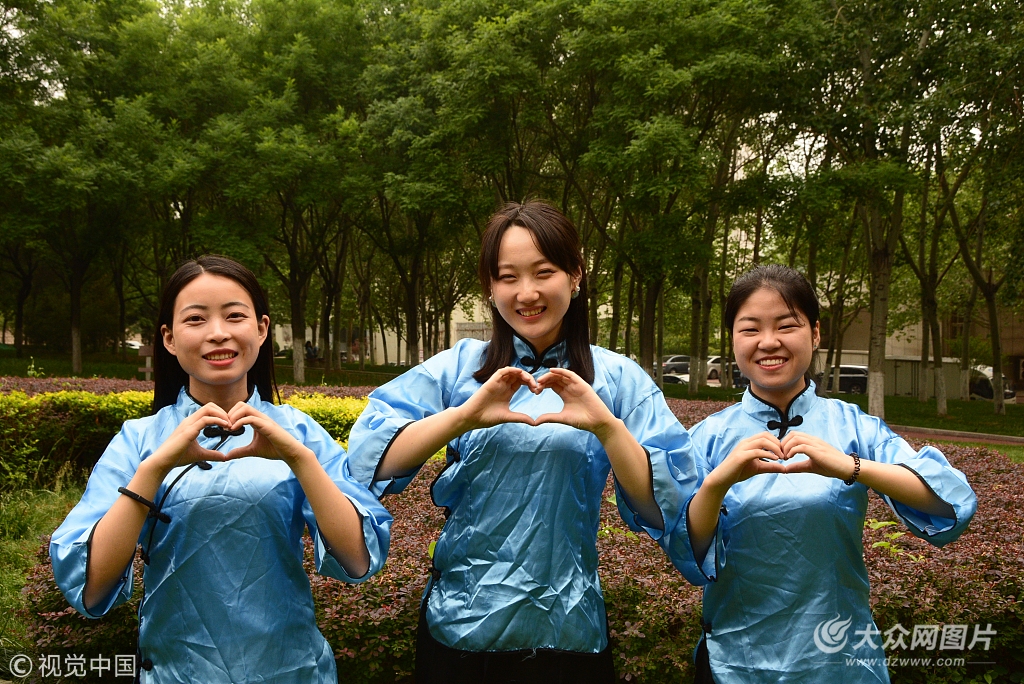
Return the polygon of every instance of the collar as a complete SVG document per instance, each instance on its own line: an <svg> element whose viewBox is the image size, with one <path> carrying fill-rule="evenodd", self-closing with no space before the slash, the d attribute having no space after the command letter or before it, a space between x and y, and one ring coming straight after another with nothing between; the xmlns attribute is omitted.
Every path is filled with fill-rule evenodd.
<svg viewBox="0 0 1024 684"><path fill-rule="evenodd" d="M203 406L188 392L187 386L183 386L180 391L175 405L175 409L186 416L190 415ZM247 404L254 406L258 408L261 402L261 399L257 388L254 386L250 395L246 401Z"/></svg>
<svg viewBox="0 0 1024 684"><path fill-rule="evenodd" d="M555 367L568 367L567 343L564 339L550 346L539 354L532 344L517 334L513 332L514 357L511 362L517 362L525 369L532 374L542 367L550 368Z"/></svg>
<svg viewBox="0 0 1024 684"><path fill-rule="evenodd" d="M764 423L769 430L779 430L779 438L783 437L788 429L802 424L804 415L811 410L817 398L813 381L807 380L804 390L791 400L788 406L783 410L770 402L759 397L748 387L742 398L742 409L760 423Z"/></svg>

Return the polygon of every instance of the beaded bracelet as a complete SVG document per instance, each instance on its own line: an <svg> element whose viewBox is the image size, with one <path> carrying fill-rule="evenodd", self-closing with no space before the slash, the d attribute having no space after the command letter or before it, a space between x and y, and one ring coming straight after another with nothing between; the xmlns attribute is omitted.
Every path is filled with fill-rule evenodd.
<svg viewBox="0 0 1024 684"><path fill-rule="evenodd" d="M849 454L853 458L854 462L854 471L851 477L847 479L843 480L844 484L849 485L853 485L857 480L859 475L860 469L860 459L857 453L854 452Z"/></svg>

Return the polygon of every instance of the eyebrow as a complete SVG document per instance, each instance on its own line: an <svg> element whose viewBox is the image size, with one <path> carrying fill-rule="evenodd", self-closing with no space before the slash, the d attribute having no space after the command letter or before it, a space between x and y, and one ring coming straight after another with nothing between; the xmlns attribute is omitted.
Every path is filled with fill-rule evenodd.
<svg viewBox="0 0 1024 684"><path fill-rule="evenodd" d="M799 315L795 312L791 312L786 314L778 316L769 320L779 321L790 318L793 318L799 321ZM738 318L737 322L747 321L758 322L764 320L758 317L749 315Z"/></svg>
<svg viewBox="0 0 1024 684"><path fill-rule="evenodd" d="M527 265L528 268L537 266L543 264L549 264L554 265L550 259L544 257L532 263ZM499 263L498 268L499 270L503 268L512 269L514 270L515 266L511 264L507 263Z"/></svg>
<svg viewBox="0 0 1024 684"><path fill-rule="evenodd" d="M182 308L179 313L195 309L195 310L206 311L210 309L208 306L200 304L191 304ZM223 309L239 306L249 309L249 305L244 302L238 301L224 303L220 308Z"/></svg>

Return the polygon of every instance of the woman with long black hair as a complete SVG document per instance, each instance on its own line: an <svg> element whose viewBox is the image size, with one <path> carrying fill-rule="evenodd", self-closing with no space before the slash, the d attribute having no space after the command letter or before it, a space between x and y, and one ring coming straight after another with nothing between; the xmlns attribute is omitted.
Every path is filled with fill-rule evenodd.
<svg viewBox="0 0 1024 684"><path fill-rule="evenodd" d="M624 357L589 344L586 282L578 234L570 221L550 204L535 202L509 204L492 217L483 236L479 267L480 284L492 308L493 331L491 341L463 340L375 391L349 437L353 474L379 495L399 493L432 454L446 447L447 466L430 487L435 504L444 508L447 520L435 547L429 584L422 605L417 647L416 682L575 682L595 684L615 681L598 573L596 543L602 495L610 468L614 473L620 513L633 528L646 530L656 539L686 532L682 506L692 493L696 477L687 434L666 405L662 393L641 368Z"/></svg>
<svg viewBox="0 0 1024 684"><path fill-rule="evenodd" d="M145 564L144 595L139 607L139 664L147 682L272 682L280 684L331 684L337 681L334 653L317 628L308 576L303 567L303 534L307 527L314 542L317 570L348 582L364 581L382 567L388 551L391 517L375 498L346 472L345 452L317 422L290 406L269 403L276 393L268 303L254 275L242 265L225 257L207 256L183 264L170 279L164 291L156 330L154 415L126 422L94 467L82 499L52 537L50 551L56 581L70 604L86 617L99 617L131 597L132 561L139 544Z"/></svg>

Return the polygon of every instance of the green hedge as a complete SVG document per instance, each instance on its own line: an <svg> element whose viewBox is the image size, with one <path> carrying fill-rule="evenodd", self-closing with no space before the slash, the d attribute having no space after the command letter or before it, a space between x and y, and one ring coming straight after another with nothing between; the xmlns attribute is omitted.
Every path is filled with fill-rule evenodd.
<svg viewBox="0 0 1024 684"><path fill-rule="evenodd" d="M152 392L131 391L98 395L82 391L62 391L28 396L20 391L0 395L0 491L24 488L52 488L60 478L84 479L109 441L119 431L123 421L149 415L152 402ZM294 394L285 401L313 417L340 441L347 440L348 432L367 402L361 399L328 397L317 394Z"/></svg>

